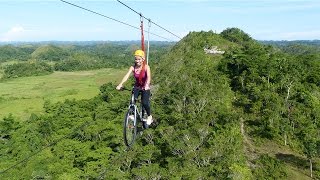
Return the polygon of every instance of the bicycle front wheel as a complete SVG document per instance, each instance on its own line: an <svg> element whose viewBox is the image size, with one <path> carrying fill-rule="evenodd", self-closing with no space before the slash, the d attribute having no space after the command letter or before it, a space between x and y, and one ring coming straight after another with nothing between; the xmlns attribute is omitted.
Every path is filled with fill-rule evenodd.
<svg viewBox="0 0 320 180"><path fill-rule="evenodd" d="M124 121L124 131L123 129L124 137L124 141L126 145L127 146L131 146L134 142L136 138L137 132L137 125L136 116L137 118L136 112L134 108L135 107L130 107L127 112Z"/></svg>

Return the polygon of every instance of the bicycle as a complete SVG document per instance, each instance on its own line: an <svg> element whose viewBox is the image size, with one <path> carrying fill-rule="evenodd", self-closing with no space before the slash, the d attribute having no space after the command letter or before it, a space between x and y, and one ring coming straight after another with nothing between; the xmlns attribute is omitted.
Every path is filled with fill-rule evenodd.
<svg viewBox="0 0 320 180"><path fill-rule="evenodd" d="M146 121L143 120L147 118L147 114L142 105L142 101L134 98L134 87L131 91L131 97L129 105L127 112L125 116L124 123L124 127L123 131L124 137L124 142L128 147L132 146L137 136L138 128L139 121L142 122L142 130L148 128L148 125ZM122 88L122 90L128 90L130 89ZM140 104L135 103L138 101L140 101Z"/></svg>

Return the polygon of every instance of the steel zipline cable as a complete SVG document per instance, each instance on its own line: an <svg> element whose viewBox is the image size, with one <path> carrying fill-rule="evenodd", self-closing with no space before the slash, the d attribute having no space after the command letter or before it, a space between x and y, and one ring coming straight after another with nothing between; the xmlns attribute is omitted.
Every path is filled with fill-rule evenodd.
<svg viewBox="0 0 320 180"><path fill-rule="evenodd" d="M142 17L150 22L155 25L169 33L173 35L181 40L183 38L181 38L168 30L159 25L152 21L148 18L147 18L140 13L139 13L130 7L119 0L117 0L117 1L131 10Z"/></svg>
<svg viewBox="0 0 320 180"><path fill-rule="evenodd" d="M79 130L81 130L86 127L91 125L96 122L95 121L89 122L89 121L82 124L78 127L76 128L70 133L49 144L45 146L44 146L37 151L30 155L19 161L13 165L2 171L0 171L0 174L3 174L14 168L18 167L17 166L26 162L30 160L29 159L36 155L40 153L44 150L55 145L62 140L67 138L69 137ZM141 29L139 28L129 24L110 17L106 16L102 14L80 6L74 4L63 0L59 0L63 2L79 8L90 12L104 17L123 24L139 30ZM161 38L171 41L171 40L148 31L143 31L154 35ZM174 35L174 34L158 25L153 22L149 19L147 19L149 21L165 30L170 33ZM146 19L146 18L140 14L138 13L140 16ZM102 175L105 175L106 172L103 172ZM181 38L175 35L177 37L180 39L182 39ZM134 11L134 10L127 6L129 8ZM127 149L126 151L130 150L131 149ZM119 1L119 2L123 4L123 3Z"/></svg>
<svg viewBox="0 0 320 180"><path fill-rule="evenodd" d="M140 28L121 21L114 18L112 18L97 12L86 8L80 6L63 0L60 0L60 1L73 6L84 10L95 14L109 19L125 25L132 27L132 28L140 30ZM146 31L144 32L147 32L158 37L165 39L169 41L173 41L169 39L159 35Z"/></svg>

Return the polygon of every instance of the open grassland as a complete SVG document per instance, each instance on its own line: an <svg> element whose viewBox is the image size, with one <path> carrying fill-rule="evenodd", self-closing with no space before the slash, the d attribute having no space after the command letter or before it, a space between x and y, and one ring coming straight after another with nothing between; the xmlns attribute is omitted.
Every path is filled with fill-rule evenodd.
<svg viewBox="0 0 320 180"><path fill-rule="evenodd" d="M99 87L103 84L109 82L119 82L127 70L107 69L100 69L100 70L69 72L55 72L52 74L43 76L27 77L19 78L0 82L0 120L11 113L16 117L22 120L28 119L31 113L42 113L44 102L48 100L52 102L64 101L66 99L88 99L96 96L99 92Z"/></svg>

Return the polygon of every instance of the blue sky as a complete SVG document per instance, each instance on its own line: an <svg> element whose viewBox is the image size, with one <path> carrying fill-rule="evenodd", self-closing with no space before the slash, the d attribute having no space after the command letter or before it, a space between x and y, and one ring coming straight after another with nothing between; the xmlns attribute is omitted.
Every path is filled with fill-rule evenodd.
<svg viewBox="0 0 320 180"><path fill-rule="evenodd" d="M309 40L320 39L320 0L169 0L122 0L122 2L143 15L162 27L182 38L192 31L207 31L211 30L218 33L229 27L236 27L241 29L257 40ZM67 41L110 40L136 40L140 39L140 32L136 29L75 7L58 0L0 0L0 41L46 41L50 40ZM115 0L65 0L67 1L126 23L136 27L140 26L140 17L135 13ZM175 41L179 40L177 37L152 24L149 31L159 36L150 34L150 40L170 40ZM148 22L144 21L146 31L148 28ZM166 39L161 38L157 36L165 37Z"/></svg>

